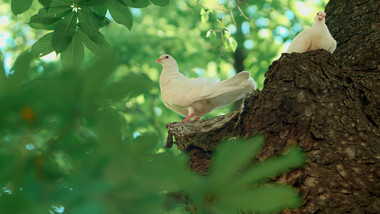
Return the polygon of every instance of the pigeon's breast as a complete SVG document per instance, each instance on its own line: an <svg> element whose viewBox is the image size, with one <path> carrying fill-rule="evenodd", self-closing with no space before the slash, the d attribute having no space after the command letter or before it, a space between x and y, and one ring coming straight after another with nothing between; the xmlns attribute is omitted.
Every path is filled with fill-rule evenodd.
<svg viewBox="0 0 380 214"><path fill-rule="evenodd" d="M312 42L311 46L309 50L312 50L323 49L328 51L334 43L335 40L332 37L327 28L318 28L318 33L316 33L313 35Z"/></svg>

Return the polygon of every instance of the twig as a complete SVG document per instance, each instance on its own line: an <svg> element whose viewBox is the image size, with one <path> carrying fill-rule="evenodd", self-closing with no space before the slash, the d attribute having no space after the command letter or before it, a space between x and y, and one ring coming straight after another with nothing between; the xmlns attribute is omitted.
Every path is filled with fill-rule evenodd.
<svg viewBox="0 0 380 214"><path fill-rule="evenodd" d="M237 7L241 14L239 15L243 16L246 20L250 20L249 19L243 12L240 7L241 6L237 6Z"/></svg>
<svg viewBox="0 0 380 214"><path fill-rule="evenodd" d="M234 17L232 10L230 10L230 13L233 21L235 25L236 27L237 25L237 24Z"/></svg>

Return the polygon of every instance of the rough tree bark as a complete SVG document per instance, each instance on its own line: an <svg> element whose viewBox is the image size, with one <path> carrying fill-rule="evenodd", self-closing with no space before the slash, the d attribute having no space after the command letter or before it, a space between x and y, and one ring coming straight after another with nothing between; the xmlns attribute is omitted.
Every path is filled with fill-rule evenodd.
<svg viewBox="0 0 380 214"><path fill-rule="evenodd" d="M266 141L264 148L258 158L264 158L281 153L290 145L298 144L306 151L308 158L307 164L301 169L295 170L279 177L277 181L292 184L298 188L305 201L304 207L292 212L313 213L380 213L380 41L380 0L331 0L326 7L327 23L332 34L339 44L334 54L321 50L304 53L284 54L271 65L267 73L263 90L247 96L240 110L226 115L193 123L168 123L169 136L168 145L172 142L172 136L180 150L189 152L191 157L190 166L200 174L206 174L210 165L212 153L221 139L233 136L249 137L259 132L265 135Z"/></svg>

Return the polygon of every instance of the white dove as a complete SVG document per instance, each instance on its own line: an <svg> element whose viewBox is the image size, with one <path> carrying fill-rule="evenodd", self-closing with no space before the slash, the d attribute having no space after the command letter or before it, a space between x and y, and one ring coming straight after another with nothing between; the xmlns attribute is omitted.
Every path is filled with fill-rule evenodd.
<svg viewBox="0 0 380 214"><path fill-rule="evenodd" d="M189 79L179 72L178 66L176 61L172 56L165 54L160 56L156 63L159 63L164 67L160 75L159 85L160 85L162 101L166 107L186 117L183 121L187 121L194 117L194 121L198 121L200 117L205 115L215 109L236 101L244 97L247 92L250 92L257 87L247 71L241 72L229 79L220 82L219 79L207 79L203 78Z"/></svg>
<svg viewBox="0 0 380 214"><path fill-rule="evenodd" d="M303 52L320 49L324 49L332 53L335 51L337 43L335 39L331 35L325 23L325 19L326 13L320 10L314 18L314 23L312 27L304 30L295 37L288 48L286 53L299 52Z"/></svg>

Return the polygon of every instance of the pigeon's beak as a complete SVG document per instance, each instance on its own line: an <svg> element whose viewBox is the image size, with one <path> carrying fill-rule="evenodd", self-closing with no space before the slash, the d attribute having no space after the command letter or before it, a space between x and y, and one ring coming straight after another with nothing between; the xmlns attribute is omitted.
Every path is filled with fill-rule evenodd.
<svg viewBox="0 0 380 214"><path fill-rule="evenodd" d="M155 63L159 63L162 59L159 58L159 59L155 61Z"/></svg>
<svg viewBox="0 0 380 214"><path fill-rule="evenodd" d="M319 15L318 16L318 20L321 21L322 21L322 20L324 17L325 16L321 14Z"/></svg>

